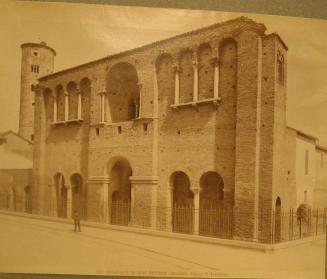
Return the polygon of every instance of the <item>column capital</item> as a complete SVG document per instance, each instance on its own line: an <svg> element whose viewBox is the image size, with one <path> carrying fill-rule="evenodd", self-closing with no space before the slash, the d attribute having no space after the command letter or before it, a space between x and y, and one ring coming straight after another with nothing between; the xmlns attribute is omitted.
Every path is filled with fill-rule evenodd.
<svg viewBox="0 0 327 279"><path fill-rule="evenodd" d="M202 190L202 188L198 187L193 187L195 188L190 188L191 191L196 195L200 194Z"/></svg>
<svg viewBox="0 0 327 279"><path fill-rule="evenodd" d="M194 68L198 68L198 61L196 60L192 60L192 67Z"/></svg>
<svg viewBox="0 0 327 279"><path fill-rule="evenodd" d="M214 56L211 58L211 62L213 66L219 66L220 62L220 61L218 57L219 56Z"/></svg>
<svg viewBox="0 0 327 279"><path fill-rule="evenodd" d="M143 83L139 82L137 84L138 89L141 91L143 86Z"/></svg>
<svg viewBox="0 0 327 279"><path fill-rule="evenodd" d="M41 93L43 94L45 92L46 86L42 85L44 84L39 84L39 83L35 85L34 86L34 92L37 93Z"/></svg>
<svg viewBox="0 0 327 279"><path fill-rule="evenodd" d="M175 73L179 73L181 69L180 70L180 66L176 63L175 62L172 66L173 70Z"/></svg>
<svg viewBox="0 0 327 279"><path fill-rule="evenodd" d="M100 95L106 95L107 93L108 92L104 89L102 90L101 90L97 93Z"/></svg>

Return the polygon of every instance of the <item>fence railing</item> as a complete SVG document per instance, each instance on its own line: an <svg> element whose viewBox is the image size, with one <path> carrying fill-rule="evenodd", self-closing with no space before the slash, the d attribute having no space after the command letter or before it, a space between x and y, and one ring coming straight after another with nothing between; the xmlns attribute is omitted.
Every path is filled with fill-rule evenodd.
<svg viewBox="0 0 327 279"><path fill-rule="evenodd" d="M104 221L112 224L126 226L133 226L186 234L194 234L209 237L228 239L243 239L239 223L243 220L243 225L249 220L254 223L257 231L252 237L246 237L244 240L263 243L276 243L294 240L326 233L327 219L327 209L311 209L309 208L301 213L297 210L292 210L287 211L275 210L271 212L257 212L248 214L244 212L236 212L231 208L224 208L222 207L212 208L200 207L198 210L191 206L187 206L175 205L171 207L155 207L145 206L141 204L131 204L130 201L122 201L111 203L108 207L108 214ZM80 206L80 216L87 221L87 213L86 206ZM53 215L58 216L54 209Z"/></svg>

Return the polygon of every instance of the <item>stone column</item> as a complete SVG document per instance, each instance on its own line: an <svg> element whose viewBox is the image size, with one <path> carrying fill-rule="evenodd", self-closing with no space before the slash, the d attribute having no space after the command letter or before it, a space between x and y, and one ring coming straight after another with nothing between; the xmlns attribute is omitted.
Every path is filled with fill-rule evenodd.
<svg viewBox="0 0 327 279"><path fill-rule="evenodd" d="M105 106L104 104L105 108L105 117L104 115L106 122L107 123L112 123L111 114L109 102L108 97L109 92L108 94L108 91L105 95L104 100Z"/></svg>
<svg viewBox="0 0 327 279"><path fill-rule="evenodd" d="M198 65L197 60L195 60L192 62L193 70L193 75L194 73L193 80L194 78L193 83L193 102L197 102L198 100Z"/></svg>
<svg viewBox="0 0 327 279"><path fill-rule="evenodd" d="M78 120L82 119L82 97L81 92L79 88L77 88L78 98L78 106L77 119L80 119Z"/></svg>
<svg viewBox="0 0 327 279"><path fill-rule="evenodd" d="M214 57L212 61L214 66L214 95L214 99L218 99L219 97L219 62L218 57Z"/></svg>
<svg viewBox="0 0 327 279"><path fill-rule="evenodd" d="M53 122L56 123L57 121L57 97L55 94L53 97L54 101L53 114Z"/></svg>
<svg viewBox="0 0 327 279"><path fill-rule="evenodd" d="M65 185L65 186L67 189L67 215L66 213L67 217L67 218L71 219L72 217L72 187L69 185Z"/></svg>
<svg viewBox="0 0 327 279"><path fill-rule="evenodd" d="M173 68L175 72L175 88L174 95L175 93L174 98L174 104L177 105L179 104L180 93L180 89L179 74L179 67L176 63L173 67Z"/></svg>
<svg viewBox="0 0 327 279"><path fill-rule="evenodd" d="M139 105L137 108L137 99L136 102L136 118L141 118L142 114L142 89L143 85L142 83L138 83L137 85L139 90Z"/></svg>
<svg viewBox="0 0 327 279"><path fill-rule="evenodd" d="M193 224L193 234L199 235L199 217L200 199L200 188L193 188L191 189L194 195L194 207Z"/></svg>
<svg viewBox="0 0 327 279"><path fill-rule="evenodd" d="M69 97L68 92L65 91L64 95L65 97L65 111L64 109L65 113L65 121L68 121L69 117Z"/></svg>
<svg viewBox="0 0 327 279"><path fill-rule="evenodd" d="M105 121L105 96L106 92L105 91L101 91L99 94L100 98L100 123L104 123Z"/></svg>

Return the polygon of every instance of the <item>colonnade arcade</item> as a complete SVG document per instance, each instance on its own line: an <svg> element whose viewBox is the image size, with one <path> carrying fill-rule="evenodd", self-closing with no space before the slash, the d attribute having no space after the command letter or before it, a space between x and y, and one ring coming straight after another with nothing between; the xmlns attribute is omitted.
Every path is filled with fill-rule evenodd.
<svg viewBox="0 0 327 279"><path fill-rule="evenodd" d="M83 180L80 174L76 173L72 174L69 181L66 180L63 174L59 172L54 175L53 180L54 184L52 196L52 207L53 215L64 218L71 218L74 211L77 211L82 219L86 217L86 207L85 190L83 184Z"/></svg>
<svg viewBox="0 0 327 279"><path fill-rule="evenodd" d="M216 172L212 171L204 173L201 177L197 187L192 187L191 182L187 174L181 171L177 171L172 174L170 178L171 191L172 195L172 230L176 232L200 234L205 235L222 236L231 233L232 223L232 205L230 200L224 200L224 183L222 177Z"/></svg>
<svg viewBox="0 0 327 279"><path fill-rule="evenodd" d="M45 98L47 113L47 118L53 122L51 123L57 124L71 122L77 122L82 120L88 117L88 108L90 95L91 81L87 78L83 78L79 83L72 81L68 82L66 86L59 84L53 89L49 88L45 88Z"/></svg>

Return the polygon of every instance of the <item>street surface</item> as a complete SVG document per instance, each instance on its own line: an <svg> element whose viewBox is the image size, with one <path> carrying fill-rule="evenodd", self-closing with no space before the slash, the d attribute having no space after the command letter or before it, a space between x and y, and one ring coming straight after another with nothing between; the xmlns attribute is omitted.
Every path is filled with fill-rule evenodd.
<svg viewBox="0 0 327 279"><path fill-rule="evenodd" d="M0 214L0 272L39 273L114 275L174 276L214 277L281 278L291 278L298 279L305 278L320 279L324 278L325 262L325 240L317 240L313 243L309 243L273 252L264 253L259 251L209 244L118 231L101 229L82 226L82 232L73 233L73 225Z"/></svg>

